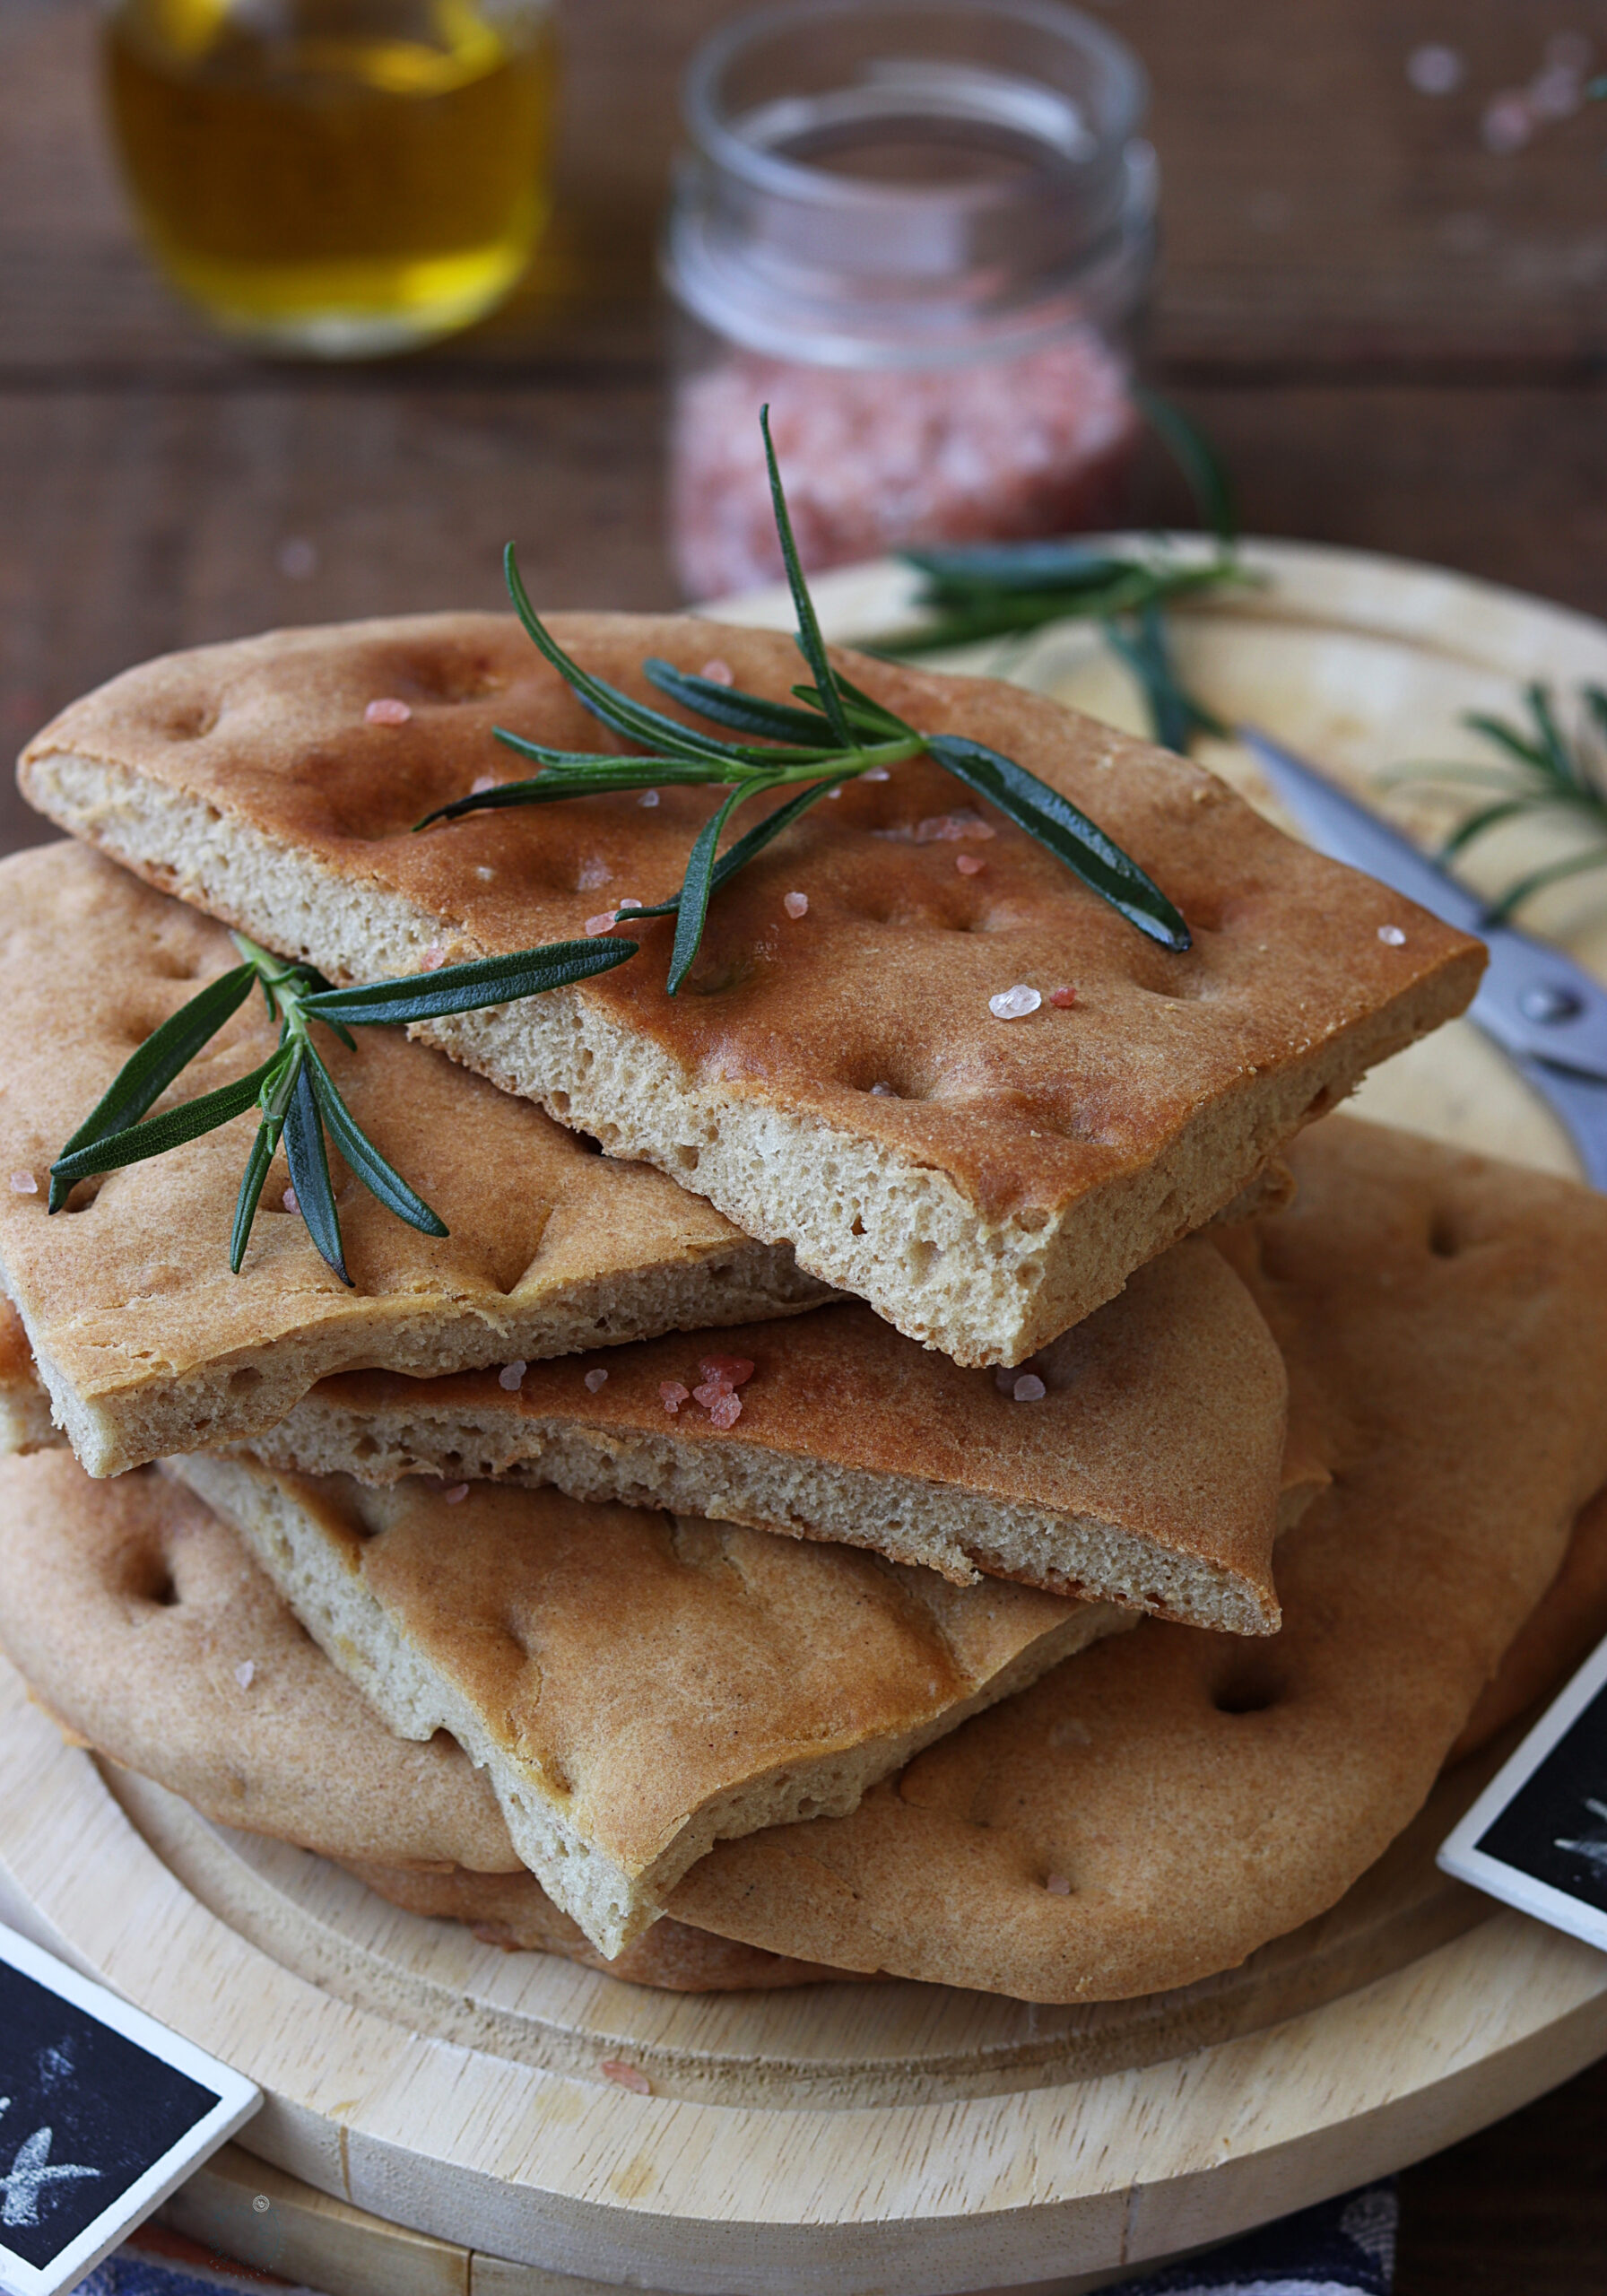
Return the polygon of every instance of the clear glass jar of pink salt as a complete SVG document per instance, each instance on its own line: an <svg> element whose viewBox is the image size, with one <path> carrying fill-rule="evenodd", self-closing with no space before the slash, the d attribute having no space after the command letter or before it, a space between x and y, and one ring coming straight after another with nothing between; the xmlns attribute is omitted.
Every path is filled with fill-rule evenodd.
<svg viewBox="0 0 1607 2296"><path fill-rule="evenodd" d="M1122 44L1060 0L785 0L729 22L698 50L684 82L686 142L665 240L664 275L680 316L669 454L673 552L687 594L707 599L780 574L757 415L766 402L804 563L816 570L908 544L1037 536L1116 523L1139 424L1128 393L1134 335L1153 265L1158 168L1140 132L1148 98L1142 67Z"/></svg>

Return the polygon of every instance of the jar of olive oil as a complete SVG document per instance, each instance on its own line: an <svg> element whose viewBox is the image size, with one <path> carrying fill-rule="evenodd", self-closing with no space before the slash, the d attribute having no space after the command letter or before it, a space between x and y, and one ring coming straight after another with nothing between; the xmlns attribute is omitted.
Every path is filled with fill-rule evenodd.
<svg viewBox="0 0 1607 2296"><path fill-rule="evenodd" d="M172 283L221 329L264 349L339 358L396 352L468 324L496 304L524 270L546 217L555 57L549 0L109 0L102 24L106 95L128 187L155 257Z"/></svg>

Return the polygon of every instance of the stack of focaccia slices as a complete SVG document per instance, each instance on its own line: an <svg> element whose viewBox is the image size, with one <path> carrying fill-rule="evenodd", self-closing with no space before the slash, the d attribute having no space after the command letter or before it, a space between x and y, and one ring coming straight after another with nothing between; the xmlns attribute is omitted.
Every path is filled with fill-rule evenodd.
<svg viewBox="0 0 1607 2296"><path fill-rule="evenodd" d="M1324 1115L1369 1065L1462 1008L1478 978L1477 944L1282 838L1203 771L1006 688L854 664L858 682L920 724L1003 750L1090 812L1179 902L1193 952L1157 951L1003 818L969 810L925 756L811 812L717 897L698 967L677 999L664 992L667 926L642 925L640 957L574 988L321 1051L361 1128L445 1219L445 1238L418 1234L335 1171L351 1288L320 1259L275 1170L239 1276L226 1245L249 1118L85 1184L50 1218L48 1167L138 1041L235 961L224 924L338 980L364 980L577 937L600 900L662 898L711 801L687 788L479 816L419 838L413 822L499 769L492 720L558 747L595 746L574 699L509 623L449 615L266 638L147 665L72 708L24 755L23 788L74 839L6 862L1 1222L0 1641L65 1730L223 1821L334 1857L396 1901L650 1984L715 1989L884 1972L1056 2003L1143 1994L1224 1969L1332 1904L1407 1824L1446 1761L1551 1683L1597 1597L1607 1465L1607 1204L1582 1190ZM588 669L637 690L648 655L785 698L795 669L781 640L687 621L574 616L560 631ZM244 1007L173 1088L181 1100L257 1067L276 1039ZM961 874L934 819L975 824L986 867ZM989 999L1021 980L1046 992L1029 1019L998 1019Z"/></svg>

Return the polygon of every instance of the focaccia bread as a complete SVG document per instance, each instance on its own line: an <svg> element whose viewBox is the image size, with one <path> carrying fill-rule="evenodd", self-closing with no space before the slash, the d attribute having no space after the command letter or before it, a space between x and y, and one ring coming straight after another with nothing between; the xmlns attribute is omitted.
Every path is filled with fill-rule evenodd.
<svg viewBox="0 0 1607 2296"><path fill-rule="evenodd" d="M217 1822L278 1838L336 1859L396 1904L466 1920L491 1943L538 1949L639 1984L679 1991L765 1988L831 1979L839 1974L658 1921L609 1964L518 1862L490 1784L445 1732L421 1744L394 1735L308 1636L234 1533L183 1487L150 1471L97 1484L65 1456L0 1467L0 1644L66 1736L187 1800Z"/></svg>
<svg viewBox="0 0 1607 2296"><path fill-rule="evenodd" d="M1238 1249L1290 1364L1292 1418L1322 1428L1333 1480L1278 1552L1283 1626L1274 1640L1248 1643L1148 1619L1118 1647L1094 1650L927 1751L845 1817L718 1844L671 1897L671 1911L699 1927L802 1956L1058 2003L1167 1990L1226 1967L1332 1905L1415 1813L1507 1649L1558 1570L1575 1517L1607 1479L1607 1199L1580 1187L1342 1118L1315 1128L1295 1149L1295 1207L1238 1235Z"/></svg>
<svg viewBox="0 0 1607 2296"><path fill-rule="evenodd" d="M923 731L970 736L1016 760L1077 803L1163 886L1194 931L1190 953L1166 953L925 756L817 805L716 897L699 963L677 998L665 994L671 925L640 926L641 956L578 987L430 1025L431 1039L500 1084L705 1195L751 1236L794 1244L800 1265L864 1299L900 1330L967 1364L1016 1363L1115 1294L1135 1267L1223 1210L1300 1126L1350 1091L1368 1066L1464 1008L1484 961L1481 946L1369 881L1289 840L1202 768L1006 685L847 658L850 675ZM482 814L413 834L426 812L525 769L491 739L497 724L556 746L595 751L607 736L508 618L451 614L278 633L145 664L73 706L30 744L20 770L27 797L54 820L155 883L341 980L367 979L574 937L603 911L672 894L714 796L686 787ZM552 627L586 668L651 699L639 665L655 654L693 672L717 655L742 686L785 699L801 671L789 639L683 618L565 614ZM991 1000L1020 984L1042 999L1027 1018L995 1018ZM372 699L406 702L406 723L369 723Z"/></svg>
<svg viewBox="0 0 1607 2296"><path fill-rule="evenodd" d="M553 1899L611 1959L662 1911L665 1894L716 1838L822 1812L842 1813L920 1747L1097 1639L1134 1622L1115 1605L1079 1604L996 1580L966 1587L843 1547L479 1483L446 1493L419 1480L373 1492L346 1479L279 1476L250 1463L201 1455L171 1463L175 1473L236 1527L313 1637L401 1735L423 1739L446 1727L491 1779L517 1850Z"/></svg>
<svg viewBox="0 0 1607 2296"><path fill-rule="evenodd" d="M19 1308L57 1416L88 1472L102 1475L204 1444L229 1444L272 1425L321 1376L359 1363L417 1373L589 1349L654 1333L785 1313L825 1296L782 1246L751 1242L707 1204L649 1170L604 1159L524 1100L504 1093L392 1029L359 1031L353 1053L320 1031L320 1049L359 1123L435 1208L452 1233L432 1239L395 1218L337 1167L338 1202L355 1289L343 1287L282 1201L288 1177L282 1155L272 1170L241 1274L230 1274L227 1256L236 1195L255 1125L249 1115L180 1149L78 1186L66 1212L48 1217L48 1164L141 1040L238 957L221 927L76 844L60 844L0 861L0 952L9 986L0 1021L0 1283ZM248 1072L272 1052L276 1032L254 996L178 1083L190 1098Z"/></svg>

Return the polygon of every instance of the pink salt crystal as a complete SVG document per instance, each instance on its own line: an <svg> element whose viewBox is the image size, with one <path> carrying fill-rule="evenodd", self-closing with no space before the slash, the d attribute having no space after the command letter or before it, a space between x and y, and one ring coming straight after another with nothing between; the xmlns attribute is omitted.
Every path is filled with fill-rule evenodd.
<svg viewBox="0 0 1607 2296"><path fill-rule="evenodd" d="M482 774L473 780L471 788L471 795L483 794L497 787L499 784L496 777L490 774Z"/></svg>
<svg viewBox="0 0 1607 2296"><path fill-rule="evenodd" d="M611 909L595 914L585 920L584 930L587 936L595 937L612 929L617 922L617 913Z"/></svg>
<svg viewBox="0 0 1607 2296"><path fill-rule="evenodd" d="M981 857L963 853L956 857L955 866L958 873L964 876L971 877L980 874L987 865Z"/></svg>
<svg viewBox="0 0 1607 2296"><path fill-rule="evenodd" d="M701 674L704 679L729 687L734 683L734 674L730 665L721 657L716 657L707 661L702 667Z"/></svg>
<svg viewBox="0 0 1607 2296"><path fill-rule="evenodd" d="M897 1096L892 1084L883 1082L876 1082L871 1088L871 1095L874 1097L892 1098Z"/></svg>
<svg viewBox="0 0 1607 2296"><path fill-rule="evenodd" d="M422 969L427 970L440 969L447 961L447 951L440 944L432 944L425 950L422 960Z"/></svg>
<svg viewBox="0 0 1607 2296"><path fill-rule="evenodd" d="M649 789L641 793L637 802L641 807L650 809L657 807L661 802L657 789Z"/></svg>
<svg viewBox="0 0 1607 2296"><path fill-rule="evenodd" d="M1044 1381L1036 1374L1029 1372L1017 1377L1014 1380L1011 1390L1013 1399L1018 1402L1035 1402L1043 1398L1047 1391Z"/></svg>
<svg viewBox="0 0 1607 2296"><path fill-rule="evenodd" d="M1063 986L1052 990L1047 1002L1054 1007L1064 1010L1073 1008L1077 1001L1077 992L1073 986Z"/></svg>
<svg viewBox="0 0 1607 2296"><path fill-rule="evenodd" d="M469 1486L465 1482L447 1488L442 1494L445 1503L454 1505L460 1503L467 1497Z"/></svg>
<svg viewBox="0 0 1607 2296"><path fill-rule="evenodd" d="M665 1381L659 1384L658 1393L665 1408L672 1415L677 1414L682 1404L691 1399L690 1391L679 1382Z"/></svg>
<svg viewBox="0 0 1607 2296"><path fill-rule="evenodd" d="M708 1356L700 1359L699 1369L705 1379L715 1381L729 1388L734 1388L744 1384L753 1377L756 1366L752 1360L729 1356Z"/></svg>
<svg viewBox="0 0 1607 2296"><path fill-rule="evenodd" d="M607 1370L595 1367L584 1375L584 1384L588 1392L594 1395L597 1394L607 1382L609 1376Z"/></svg>
<svg viewBox="0 0 1607 2296"><path fill-rule="evenodd" d="M601 2062L598 2070L604 2078L633 2093L644 2096L652 2095L651 2083L647 2076L638 2068L622 2060L611 2058Z"/></svg>
<svg viewBox="0 0 1607 2296"><path fill-rule="evenodd" d="M38 1183L33 1172L25 1170L16 1170L10 1175L10 1186L13 1193L27 1195L39 1193Z"/></svg>
<svg viewBox="0 0 1607 2296"><path fill-rule="evenodd" d="M1069 1880L1062 1874L1051 1874L1046 1877L1044 1887L1048 1893L1059 1896L1069 1896L1072 1892L1072 1887Z"/></svg>
<svg viewBox="0 0 1607 2296"><path fill-rule="evenodd" d="M528 1366L525 1360L515 1360L505 1365L499 1373L499 1384L504 1389L510 1392L517 1392Z"/></svg>
<svg viewBox="0 0 1607 2296"><path fill-rule="evenodd" d="M867 769L861 778L869 782L886 782L890 779L890 769L879 766Z"/></svg>
<svg viewBox="0 0 1607 2296"><path fill-rule="evenodd" d="M405 701L395 697L381 697L369 701L365 708L364 716L366 723L378 726L397 726L409 722L413 715L412 708Z"/></svg>
<svg viewBox="0 0 1607 2296"><path fill-rule="evenodd" d="M248 1660L236 1666L234 1670L235 1679L241 1691L249 1690L255 1675L255 1665L253 1661Z"/></svg>
<svg viewBox="0 0 1607 2296"><path fill-rule="evenodd" d="M1377 928L1377 938L1381 943L1393 947L1403 946L1407 937L1403 928L1392 924L1386 924Z"/></svg>
<svg viewBox="0 0 1607 2296"><path fill-rule="evenodd" d="M577 880L577 890L584 891L592 890L608 883L611 880L612 871L606 864L596 858L583 864Z"/></svg>
<svg viewBox="0 0 1607 2296"><path fill-rule="evenodd" d="M282 1201L284 1211L289 1213L294 1214L299 1212L299 1201L293 1186L287 1186L282 1194Z"/></svg>
<svg viewBox="0 0 1607 2296"><path fill-rule="evenodd" d="M724 1382L707 1378L692 1390L692 1399L706 1410L712 1410L715 1404L732 1395L734 1391Z"/></svg>
<svg viewBox="0 0 1607 2296"><path fill-rule="evenodd" d="M784 896L783 906L787 916L794 920L801 919L807 914L809 907L808 896L801 891L790 891Z"/></svg>
<svg viewBox="0 0 1607 2296"><path fill-rule="evenodd" d="M743 1411L743 1401L739 1395L729 1392L723 1392L710 1408L708 1414L711 1424L722 1430L728 1430L735 1424Z"/></svg>

